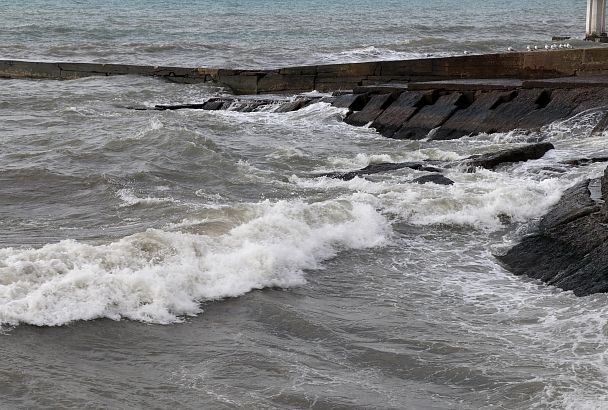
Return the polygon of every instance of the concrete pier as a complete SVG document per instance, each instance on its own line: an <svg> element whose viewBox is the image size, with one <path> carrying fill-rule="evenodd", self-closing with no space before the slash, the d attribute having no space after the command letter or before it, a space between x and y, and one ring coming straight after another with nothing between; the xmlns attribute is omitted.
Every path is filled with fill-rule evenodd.
<svg viewBox="0 0 608 410"><path fill-rule="evenodd" d="M405 84L414 82L465 79L510 79L533 80L594 74L608 74L608 48L590 48L475 55L436 58L290 67L265 70L252 70L148 66L113 64L43 62L0 60L0 78L58 79L65 80L94 76L137 75L157 77L177 82L197 83L206 82L226 86L236 94L254 94L291 93L316 90L321 91L351 90L359 86L394 84Z"/></svg>
<svg viewBox="0 0 608 410"><path fill-rule="evenodd" d="M608 37L606 34L606 0L587 0L587 7L586 30L586 40L608 42Z"/></svg>

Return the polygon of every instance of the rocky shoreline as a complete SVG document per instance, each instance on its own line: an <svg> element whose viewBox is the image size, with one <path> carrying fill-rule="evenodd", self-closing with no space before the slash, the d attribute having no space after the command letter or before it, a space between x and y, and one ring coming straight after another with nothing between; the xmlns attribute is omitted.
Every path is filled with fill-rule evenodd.
<svg viewBox="0 0 608 410"><path fill-rule="evenodd" d="M586 296L591 294L608 292L608 202L608 167L602 178L583 181L566 191L559 202L540 222L537 232L525 237L505 254L496 256L507 269L517 275L524 275L572 292L578 296Z"/></svg>

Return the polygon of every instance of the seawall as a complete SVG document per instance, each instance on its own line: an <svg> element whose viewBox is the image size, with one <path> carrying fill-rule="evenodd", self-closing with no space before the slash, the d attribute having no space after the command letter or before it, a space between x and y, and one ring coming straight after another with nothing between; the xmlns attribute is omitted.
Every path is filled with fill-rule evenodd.
<svg viewBox="0 0 608 410"><path fill-rule="evenodd" d="M317 90L322 91L351 90L355 87L378 84L463 79L490 79L513 78L526 80L608 73L608 48L590 48L586 49L574 49L461 56L412 60L384 61L342 64L319 65L262 70L219 69L199 67L175 67L111 64L53 62L37 62L10 60L0 60L0 78L59 79L69 80L91 76L140 75L165 78L171 81L192 83L207 82L228 86L235 94L255 94L297 92Z"/></svg>

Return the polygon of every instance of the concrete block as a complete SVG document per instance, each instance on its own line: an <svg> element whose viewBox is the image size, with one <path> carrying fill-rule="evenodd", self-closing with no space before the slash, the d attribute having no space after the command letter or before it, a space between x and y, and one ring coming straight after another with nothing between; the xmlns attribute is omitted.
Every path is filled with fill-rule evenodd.
<svg viewBox="0 0 608 410"><path fill-rule="evenodd" d="M257 76L245 76L237 74L233 75L225 75L219 70L217 81L220 83L230 88L234 93L238 95L243 94L257 94L258 92L257 86L258 80Z"/></svg>
<svg viewBox="0 0 608 410"><path fill-rule="evenodd" d="M287 75L271 73L260 77L257 84L257 93L267 93L287 91L311 91L315 89L315 76L311 75Z"/></svg>
<svg viewBox="0 0 608 410"><path fill-rule="evenodd" d="M352 125L359 126L363 126L376 120L389 105L394 101L395 97L393 94L382 94L378 95L372 96L370 100L361 111L352 114L345 118L345 122Z"/></svg>
<svg viewBox="0 0 608 410"><path fill-rule="evenodd" d="M581 96L581 91L577 90L554 90L550 95L550 101L545 107L532 111L519 120L517 124L517 128L532 129L539 128L558 120L568 118L572 112L576 109L579 104L579 99Z"/></svg>
<svg viewBox="0 0 608 410"><path fill-rule="evenodd" d="M368 102L370 97L365 93L360 94L346 94L335 97L332 103L333 106L340 108L346 108L350 111L359 111L363 109Z"/></svg>
<svg viewBox="0 0 608 410"><path fill-rule="evenodd" d="M393 134L392 138L399 139L421 139L427 137L430 131L438 127L448 120L457 109L469 105L468 98L463 93L457 92L453 92L439 97L435 103L430 105L425 105L407 121L403 123L402 127Z"/></svg>
<svg viewBox="0 0 608 410"><path fill-rule="evenodd" d="M432 102L432 92L425 92L416 91L412 92L402 92L399 96L370 126L374 128L384 136L390 137L419 110L421 106Z"/></svg>
<svg viewBox="0 0 608 410"><path fill-rule="evenodd" d="M433 136L433 140L446 140L459 138L465 135L471 134L476 132L478 128L478 124L483 124L494 109L503 102L509 101L516 95L512 92L494 91L488 92L479 92L475 94L474 100L470 106L466 108L458 110L449 118Z"/></svg>
<svg viewBox="0 0 608 410"><path fill-rule="evenodd" d="M476 131L489 133L500 132L507 132L515 129L521 120L532 112L540 108L544 108L545 101L548 101L549 91L542 89L535 89L527 90L523 89L518 91L514 99L499 105L485 118L484 122L480 124L476 127Z"/></svg>

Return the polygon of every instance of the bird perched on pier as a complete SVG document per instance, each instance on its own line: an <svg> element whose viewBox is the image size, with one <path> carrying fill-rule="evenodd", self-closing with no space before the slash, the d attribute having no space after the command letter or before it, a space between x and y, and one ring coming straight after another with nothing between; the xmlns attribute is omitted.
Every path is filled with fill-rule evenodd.
<svg viewBox="0 0 608 410"><path fill-rule="evenodd" d="M513 47L509 47L508 46L507 51L512 52L514 51Z"/></svg>
<svg viewBox="0 0 608 410"><path fill-rule="evenodd" d="M529 45L527 45L526 48L527 51L532 51L532 47Z"/></svg>
<svg viewBox="0 0 608 410"><path fill-rule="evenodd" d="M466 49L463 53L463 54L468 55L470 52L467 50Z"/></svg>
<svg viewBox="0 0 608 410"><path fill-rule="evenodd" d="M538 46L536 44L534 47L534 50L538 50Z"/></svg>
<svg viewBox="0 0 608 410"><path fill-rule="evenodd" d="M549 50L550 48L548 44L545 44L544 46L545 50Z"/></svg>

